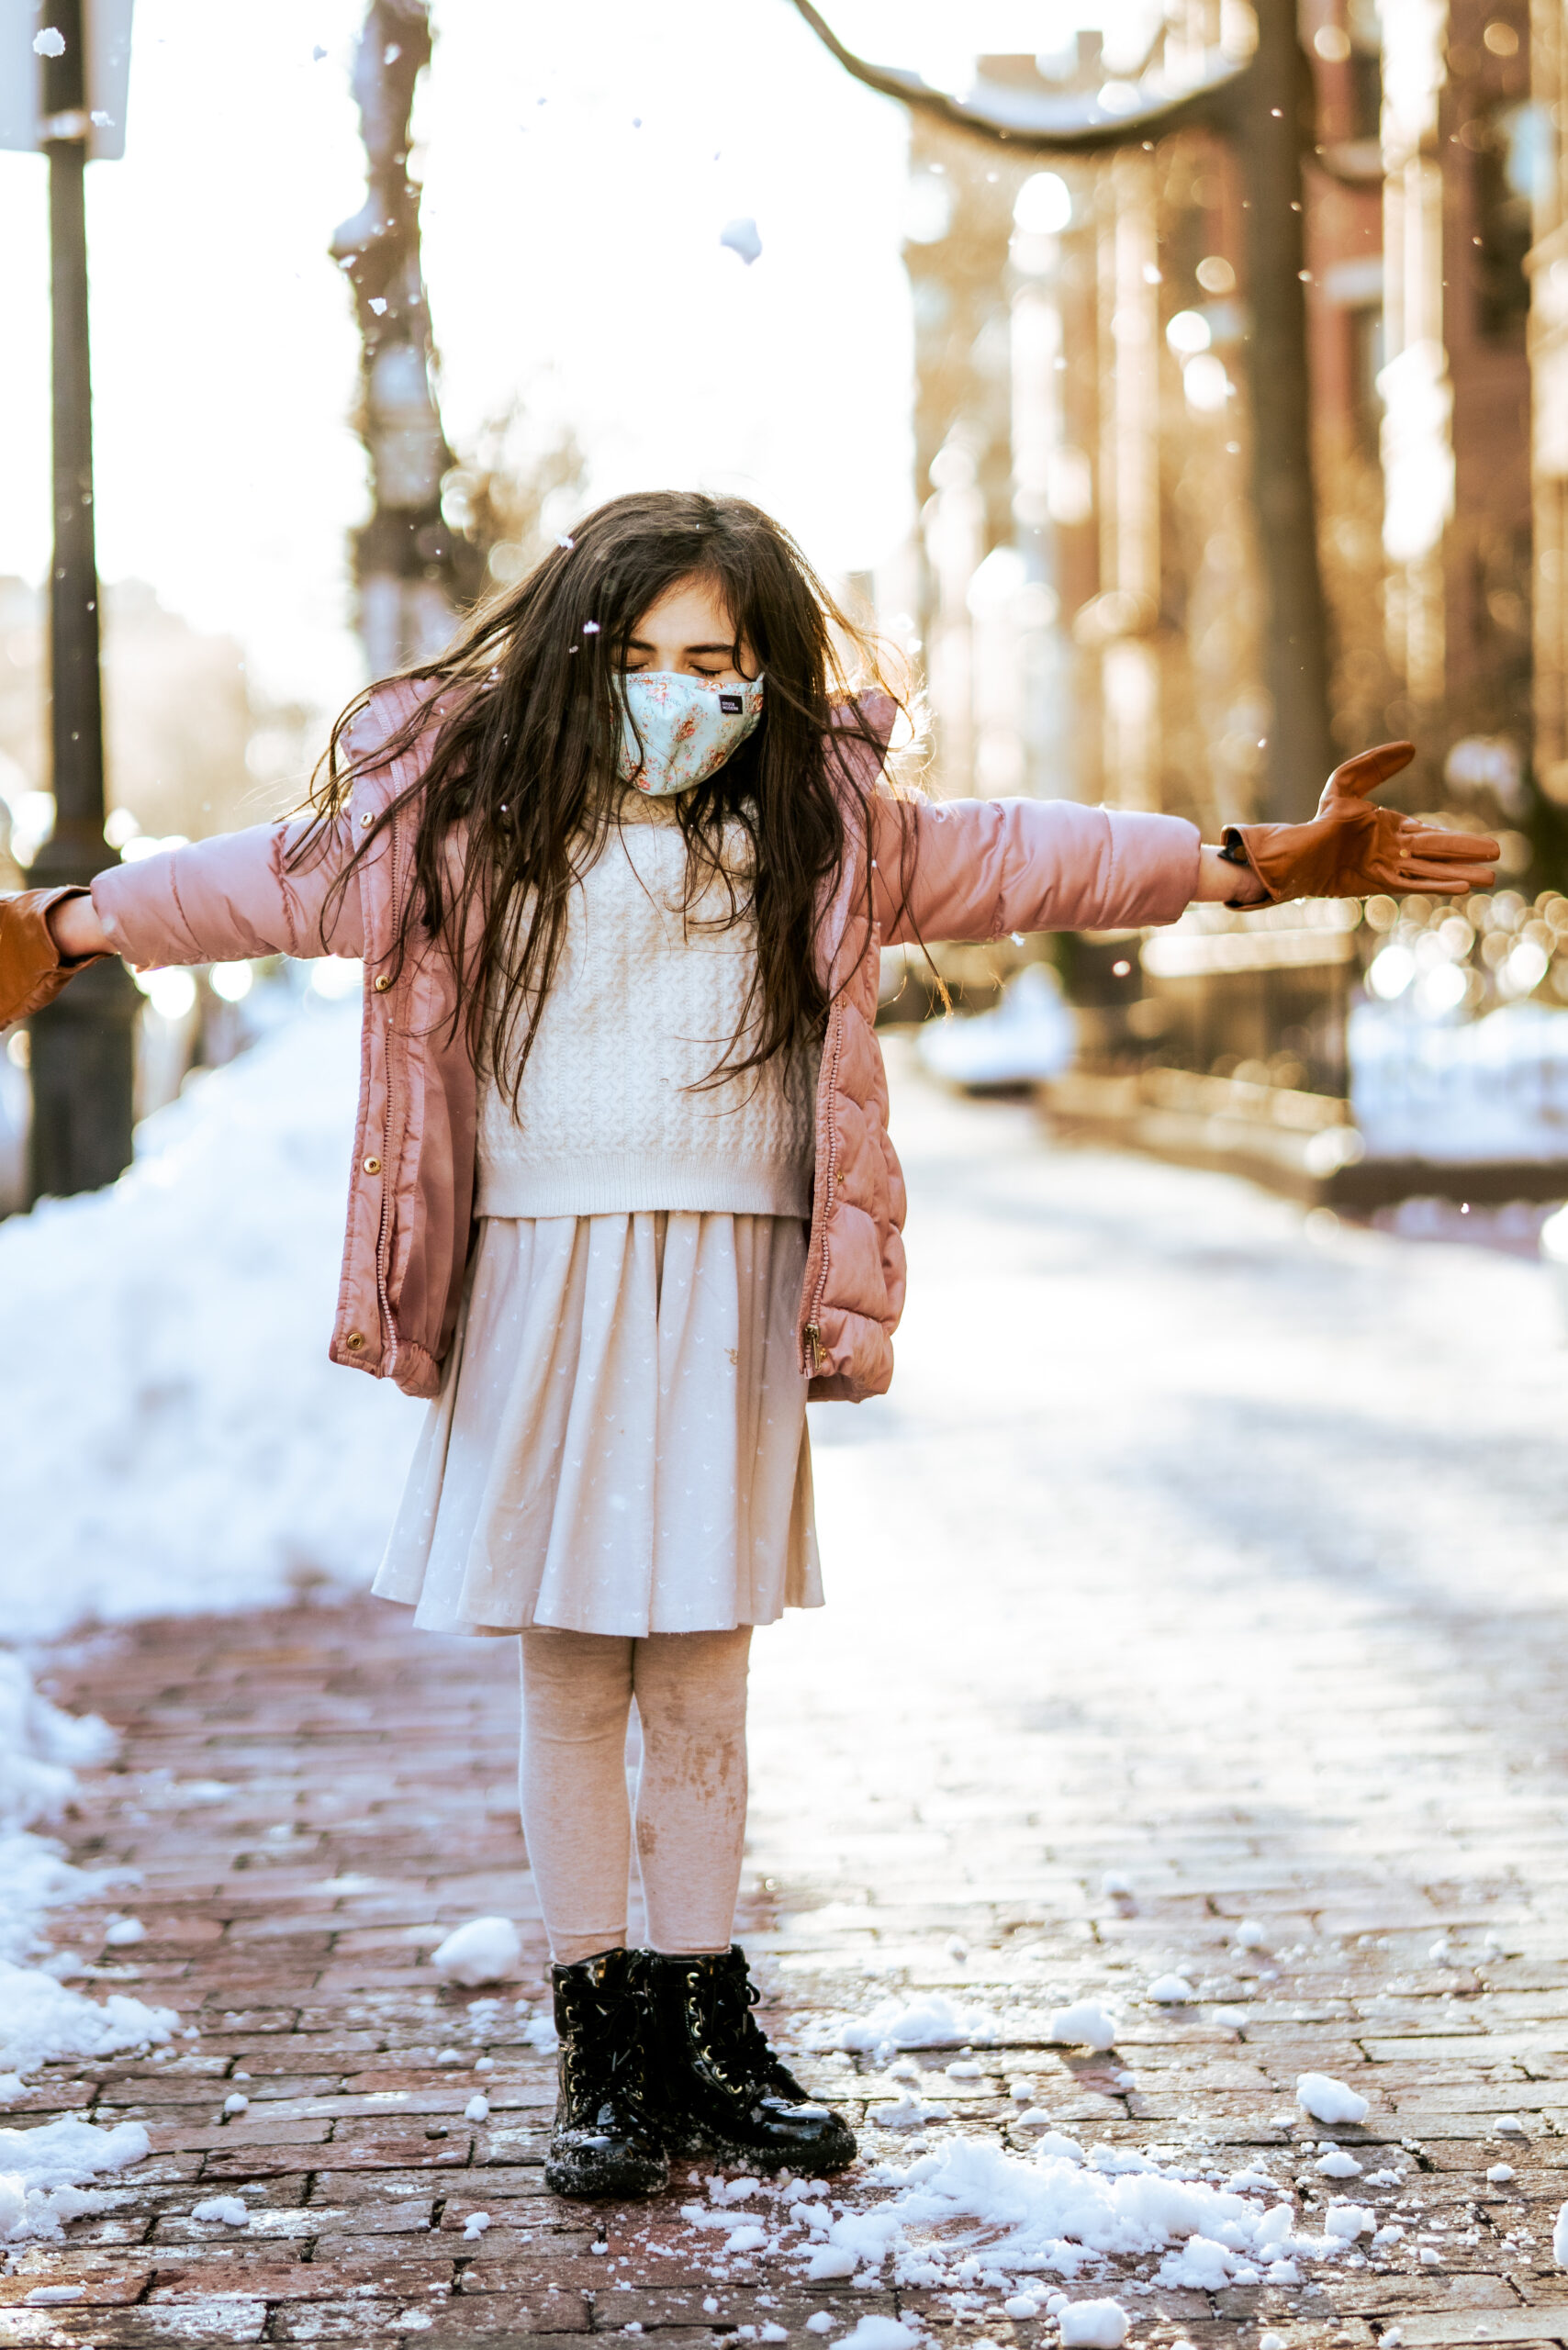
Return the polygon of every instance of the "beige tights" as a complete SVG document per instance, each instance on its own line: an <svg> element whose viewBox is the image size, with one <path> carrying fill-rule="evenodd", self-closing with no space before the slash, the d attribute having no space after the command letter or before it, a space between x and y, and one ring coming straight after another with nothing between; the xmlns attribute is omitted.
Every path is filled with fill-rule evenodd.
<svg viewBox="0 0 1568 2350"><path fill-rule="evenodd" d="M521 1637L523 1710L519 1789L524 1833L554 1960L566 1965L625 1942L632 1823L623 1756L631 1706L636 1700L644 1743L635 1808L635 1835L651 1947L675 1956L728 1949L739 1882L746 1806L745 1704L750 1628L629 1638L535 1627Z"/></svg>

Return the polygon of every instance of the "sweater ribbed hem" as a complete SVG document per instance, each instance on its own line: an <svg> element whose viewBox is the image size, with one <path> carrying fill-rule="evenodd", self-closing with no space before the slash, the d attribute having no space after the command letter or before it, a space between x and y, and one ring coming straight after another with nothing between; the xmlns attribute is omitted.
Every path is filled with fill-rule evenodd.
<svg viewBox="0 0 1568 2350"><path fill-rule="evenodd" d="M811 1170L744 1158L696 1161L683 1153L628 1152L539 1162L532 1165L480 1165L476 1213L480 1217L527 1218L663 1211L810 1217L812 1203Z"/></svg>

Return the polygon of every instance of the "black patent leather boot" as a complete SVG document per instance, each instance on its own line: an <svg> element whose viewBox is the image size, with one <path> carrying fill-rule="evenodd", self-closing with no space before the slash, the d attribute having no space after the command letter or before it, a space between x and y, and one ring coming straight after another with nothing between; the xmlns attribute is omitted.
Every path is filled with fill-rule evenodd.
<svg viewBox="0 0 1568 2350"><path fill-rule="evenodd" d="M560 2039L556 2120L544 2166L545 2186L558 2195L592 2199L644 2197L667 2186L667 2165L650 2108L646 2073L646 1962L642 1953L615 1949L573 1964L551 1967L555 2024Z"/></svg>
<svg viewBox="0 0 1568 2350"><path fill-rule="evenodd" d="M744 1952L737 1944L722 1954L681 1957L645 1953L651 2018L650 2077L665 2143L671 2154L710 2154L767 2173L787 2169L810 2177L842 2171L857 2156L857 2140L843 2117L812 2099L777 2056L750 2013L759 1995L750 1982Z"/></svg>

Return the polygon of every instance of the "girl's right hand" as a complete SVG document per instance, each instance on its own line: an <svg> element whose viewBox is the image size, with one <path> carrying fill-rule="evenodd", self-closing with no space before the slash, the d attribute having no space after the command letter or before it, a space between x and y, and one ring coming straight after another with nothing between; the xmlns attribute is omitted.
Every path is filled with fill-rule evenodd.
<svg viewBox="0 0 1568 2350"><path fill-rule="evenodd" d="M0 897L0 1030L38 1012L61 993L76 968L111 948L88 897L74 890L46 890Z"/></svg>

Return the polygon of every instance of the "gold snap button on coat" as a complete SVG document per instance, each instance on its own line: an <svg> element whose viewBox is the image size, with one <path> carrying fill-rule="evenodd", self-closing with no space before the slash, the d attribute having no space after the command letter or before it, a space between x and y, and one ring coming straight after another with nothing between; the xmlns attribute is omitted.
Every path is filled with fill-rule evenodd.
<svg viewBox="0 0 1568 2350"><path fill-rule="evenodd" d="M377 1175L381 1170L381 1162L378 1157L372 1155L366 1157L363 1162L364 1170L369 1175Z"/></svg>
<svg viewBox="0 0 1568 2350"><path fill-rule="evenodd" d="M356 1330L348 1333L344 1343L350 1351L361 1351L364 1345L364 1334Z"/></svg>
<svg viewBox="0 0 1568 2350"><path fill-rule="evenodd" d="M378 992L387 991L392 983L390 978L385 974L376 975L373 984L375 990Z"/></svg>
<svg viewBox="0 0 1568 2350"><path fill-rule="evenodd" d="M373 814L369 812L361 814L360 821L362 828L369 829L374 822Z"/></svg>

